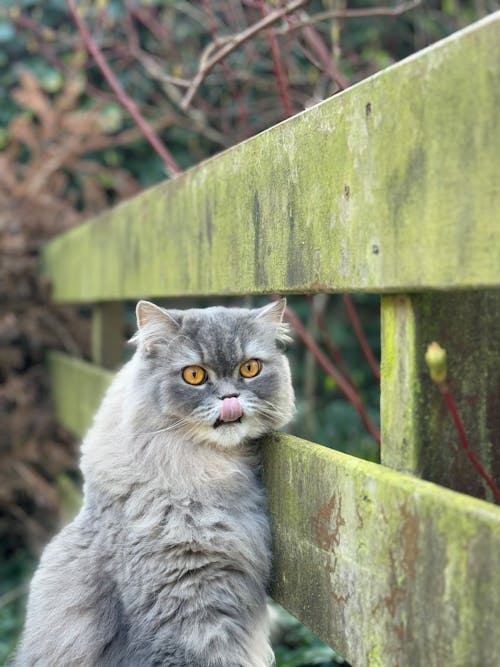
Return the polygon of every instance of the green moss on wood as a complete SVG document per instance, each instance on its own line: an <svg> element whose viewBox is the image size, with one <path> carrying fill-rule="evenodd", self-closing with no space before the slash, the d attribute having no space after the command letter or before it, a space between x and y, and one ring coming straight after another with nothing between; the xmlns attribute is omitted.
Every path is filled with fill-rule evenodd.
<svg viewBox="0 0 500 667"><path fill-rule="evenodd" d="M425 352L428 344L436 340L447 351L448 383L457 405L471 446L496 483L500 485L500 356L498 342L500 338L500 289L456 294L435 293L382 297L382 368L381 389L382 463L398 470L405 471L454 489L484 498L491 498L491 492L470 462L460 446L457 432L437 387L431 381L425 361Z"/></svg>
<svg viewBox="0 0 500 667"><path fill-rule="evenodd" d="M273 595L354 665L413 667L417 665L465 667L472 664L493 666L500 650L498 623L500 616L500 508L374 464L287 436L274 436L264 446L265 475L274 525L275 573Z"/></svg>
<svg viewBox="0 0 500 667"><path fill-rule="evenodd" d="M381 462L395 469L418 474L421 463L417 446L417 435L419 431L419 420L423 417L416 409L420 390L414 364L416 356L415 341L415 332L416 324L414 314L411 308L411 296L405 295L384 296L381 301L381 408Z"/></svg>
<svg viewBox="0 0 500 667"><path fill-rule="evenodd" d="M44 252L44 266L58 302L96 301L149 296L204 295L316 291L365 291L380 292L441 288L452 289L500 285L500 248L498 156L500 152L500 14L494 14L445 40L168 182L160 185L50 242ZM369 102L371 114L364 113Z"/></svg>
<svg viewBox="0 0 500 667"><path fill-rule="evenodd" d="M90 425L93 416L98 407L103 396L113 377L112 373L101 368L58 352L52 352L48 355L47 362L52 384L52 395L56 413L59 420L68 430L78 436L82 436Z"/></svg>
<svg viewBox="0 0 500 667"><path fill-rule="evenodd" d="M115 368L123 362L123 304L116 302L105 302L94 306L92 313L92 359L95 364L110 369Z"/></svg>

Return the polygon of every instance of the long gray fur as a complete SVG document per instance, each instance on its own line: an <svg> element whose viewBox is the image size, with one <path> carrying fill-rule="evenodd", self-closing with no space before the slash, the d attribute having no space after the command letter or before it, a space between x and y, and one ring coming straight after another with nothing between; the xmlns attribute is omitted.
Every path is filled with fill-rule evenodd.
<svg viewBox="0 0 500 667"><path fill-rule="evenodd" d="M270 537L265 494L260 482L259 436L284 425L292 417L294 400L288 363L280 348L287 335L282 320L283 300L259 310L215 308L168 312L144 301L138 304L137 351L112 382L83 444L84 504L78 516L46 547L31 586L25 630L14 662L15 667L137 667L159 665L174 667L266 667L272 663L265 599L271 564ZM237 392L244 412L241 422L215 429L222 396ZM209 381L198 387L183 382L182 369L194 363L208 369ZM251 357L262 361L261 374L247 380L238 375L239 365Z"/></svg>

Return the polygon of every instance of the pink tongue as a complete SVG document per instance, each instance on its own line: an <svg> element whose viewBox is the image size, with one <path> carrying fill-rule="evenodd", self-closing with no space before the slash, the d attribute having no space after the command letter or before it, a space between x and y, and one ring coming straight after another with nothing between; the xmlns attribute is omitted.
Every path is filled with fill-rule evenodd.
<svg viewBox="0 0 500 667"><path fill-rule="evenodd" d="M224 422L230 422L235 421L242 416L243 412L239 399L235 397L223 398L220 415L220 420Z"/></svg>

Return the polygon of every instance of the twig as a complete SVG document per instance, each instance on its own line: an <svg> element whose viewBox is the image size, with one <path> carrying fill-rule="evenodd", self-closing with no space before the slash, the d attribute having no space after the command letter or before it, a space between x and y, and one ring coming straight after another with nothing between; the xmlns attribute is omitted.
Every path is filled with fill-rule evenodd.
<svg viewBox="0 0 500 667"><path fill-rule="evenodd" d="M333 361L337 366L339 370L343 375L345 379L352 387L355 392L356 390L356 386L352 378L340 352L333 343L326 323L323 317L318 312L314 306L313 300L311 295L305 295L311 307L312 312L315 318L322 335L324 343Z"/></svg>
<svg viewBox="0 0 500 667"><path fill-rule="evenodd" d="M500 503L500 489L496 485L483 466L476 455L470 447L468 441L465 431L456 406L452 395L447 384L444 382L439 385L440 391L450 413L458 433L461 445L470 461L480 475L484 480L491 490L497 503Z"/></svg>
<svg viewBox="0 0 500 667"><path fill-rule="evenodd" d="M157 80L164 94L175 107L180 108L181 94L176 86L190 85L185 80L172 77L164 73L162 67L153 57L139 49L134 55L138 61L144 68L150 77ZM199 108L193 108L182 111L193 124L191 128L211 141L224 147L227 147L228 141L224 135L208 124L203 111ZM176 121L178 125L184 123L179 116Z"/></svg>
<svg viewBox="0 0 500 667"><path fill-rule="evenodd" d="M367 430L377 443L380 446L380 433L375 425L368 416L359 396L328 359L321 350L315 341L309 336L297 315L287 306L286 313L287 318L294 328L306 347L310 350L319 364L329 376L333 378L342 392L358 413Z"/></svg>
<svg viewBox="0 0 500 667"><path fill-rule="evenodd" d="M162 143L151 127L143 117L134 102L125 92L110 68L99 48L92 38L83 20L79 14L76 5L75 0L66 0L71 14L87 49L94 59L106 80L114 92L122 106L127 110L146 138L152 147L164 162L171 175L175 175L180 174L181 170L170 153Z"/></svg>
<svg viewBox="0 0 500 667"><path fill-rule="evenodd" d="M295 11L306 4L310 0L294 0L279 9L275 10L243 31L225 40L225 43L215 54L208 58L206 52L202 56L198 71L192 80L190 86L183 99L182 106L184 109L188 107L202 82L206 76L217 64L223 60L231 53L259 32L270 26L280 19Z"/></svg>
<svg viewBox="0 0 500 667"><path fill-rule="evenodd" d="M6 606L27 594L29 589L29 585L30 584L26 583L19 586L8 591L0 596L0 608Z"/></svg>
<svg viewBox="0 0 500 667"><path fill-rule="evenodd" d="M162 83L165 83L174 86L188 88L190 84L189 80L172 76L165 73L161 64L152 56L140 49L132 49L133 54L148 71L149 74Z"/></svg>
<svg viewBox="0 0 500 667"><path fill-rule="evenodd" d="M45 306L39 309L39 317L49 328L60 341L64 347L64 350L73 356L80 359L84 357L83 351L71 332L65 324L59 320L53 311L54 309Z"/></svg>
<svg viewBox="0 0 500 667"><path fill-rule="evenodd" d="M161 44L167 43L171 41L171 35L164 25L145 8L141 7L137 7L132 4L129 8L130 13L146 27L157 40Z"/></svg>
<svg viewBox="0 0 500 667"><path fill-rule="evenodd" d="M291 22L285 27L273 30L275 34L285 34L288 32L329 19L339 19L362 18L377 16L395 17L407 12L415 8L421 4L423 0L412 0L409 2L403 3L394 7L379 7L352 9L345 9L326 11Z"/></svg>
<svg viewBox="0 0 500 667"><path fill-rule="evenodd" d="M305 25L302 30L304 38L310 47L315 53L319 60L323 69L336 84L340 90L344 90L349 86L349 82L333 60L329 51L324 41L318 31L313 27L309 25ZM304 11L300 15L306 15Z"/></svg>
<svg viewBox="0 0 500 667"><path fill-rule="evenodd" d="M11 19L16 26L34 33L41 42L51 41L57 37L57 43L72 47L74 47L74 38L60 31L56 32L52 29L38 24L28 16L24 14L20 14L11 18Z"/></svg>
<svg viewBox="0 0 500 667"><path fill-rule="evenodd" d="M131 51L133 52L137 51L140 47L140 42L138 34L134 24L134 19L132 14L129 9L124 18L124 28L127 35L129 46Z"/></svg>
<svg viewBox="0 0 500 667"><path fill-rule="evenodd" d="M275 76L278 84L279 93L284 112L284 117L287 118L293 115L293 112L285 73L281 63L279 50L276 37L269 28L266 33L270 48L272 57ZM259 0L259 7L264 18L268 15L267 9L263 0Z"/></svg>
<svg viewBox="0 0 500 667"><path fill-rule="evenodd" d="M496 502L500 504L500 490L483 466L474 452L470 447L466 433L452 394L447 381L446 356L446 351L438 343L434 342L428 346L425 356L425 360L430 372L431 378L438 387L440 392L452 418L459 437L460 444L469 460L479 474L486 483L492 492Z"/></svg>
<svg viewBox="0 0 500 667"><path fill-rule="evenodd" d="M357 313L349 295L343 293L343 303L355 333L364 355L376 379L380 382L380 369L364 333Z"/></svg>
<svg viewBox="0 0 500 667"><path fill-rule="evenodd" d="M245 128L245 132L248 137L251 133L251 129L249 125L247 109L242 102L231 70L225 62L221 62L221 67L231 96L237 107L238 111L240 125ZM217 28L209 0L202 0L203 9L207 17L210 34L211 34L213 43L218 47L220 44L220 40L217 32Z"/></svg>

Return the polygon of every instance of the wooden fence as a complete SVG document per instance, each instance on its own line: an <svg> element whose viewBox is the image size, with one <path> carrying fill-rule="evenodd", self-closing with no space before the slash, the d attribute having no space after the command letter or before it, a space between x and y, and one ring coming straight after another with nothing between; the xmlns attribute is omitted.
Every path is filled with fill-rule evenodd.
<svg viewBox="0 0 500 667"><path fill-rule="evenodd" d="M437 339L448 351L450 376L473 447L493 476L500 476L500 13L496 13L443 41L242 144L54 239L44 250L44 266L57 303L93 304L93 365L55 352L49 356L56 406L61 422L77 434L83 434L112 374L122 342L121 301L147 297L208 296L274 293L365 292L382 293L381 466L291 436L273 435L264 444L265 475L274 526L274 597L357 667L494 666L500 655L500 509L487 501L489 492L456 445L457 435L423 366L426 343Z"/></svg>

